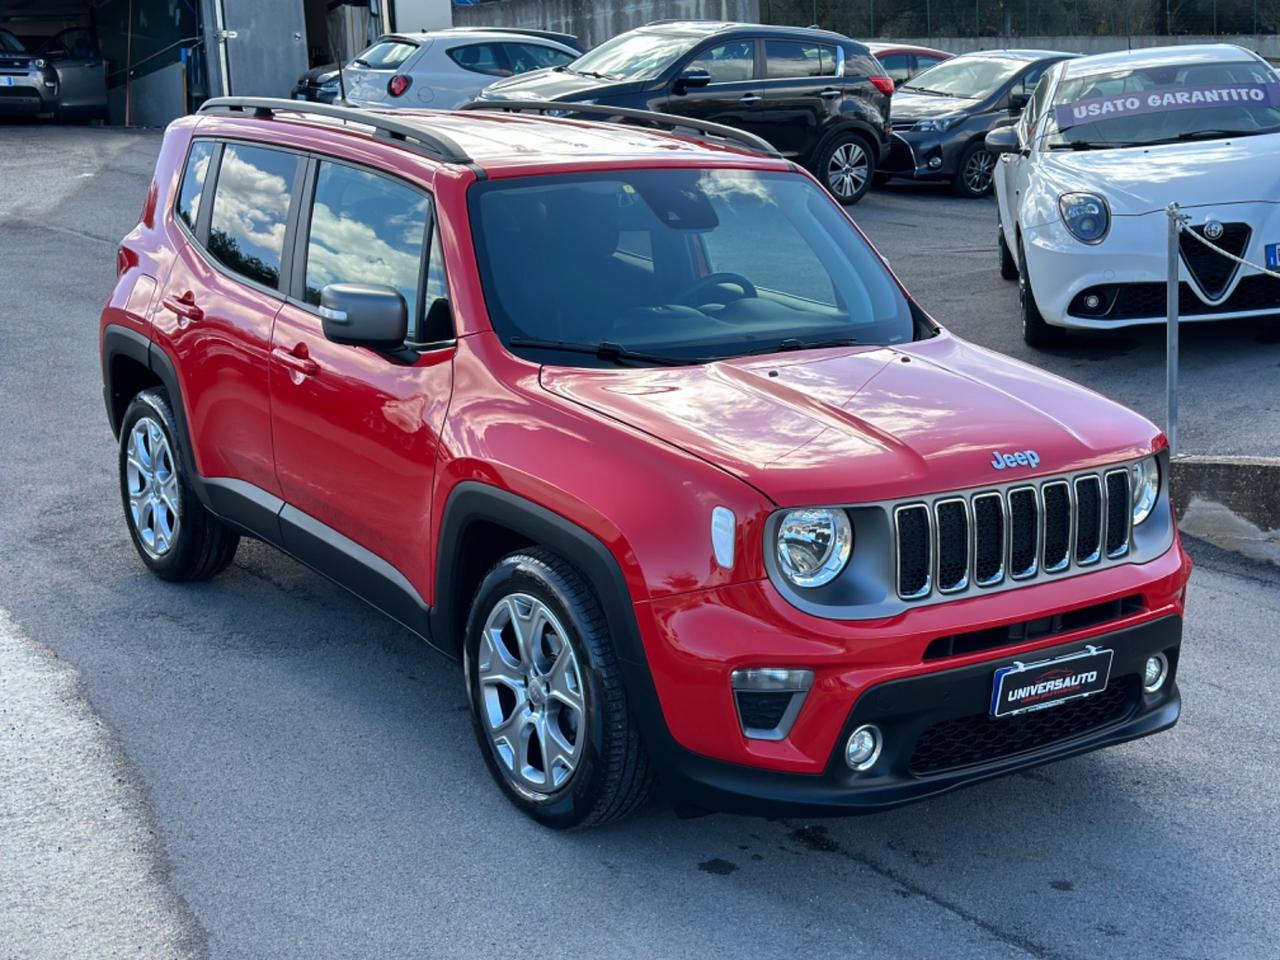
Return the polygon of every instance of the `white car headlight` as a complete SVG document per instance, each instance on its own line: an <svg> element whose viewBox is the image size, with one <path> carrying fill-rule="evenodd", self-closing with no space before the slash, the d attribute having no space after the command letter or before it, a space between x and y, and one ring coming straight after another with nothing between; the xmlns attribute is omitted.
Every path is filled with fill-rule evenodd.
<svg viewBox="0 0 1280 960"><path fill-rule="evenodd" d="M1104 198L1098 195L1089 193L1067 193L1060 198L1059 205L1061 217L1068 230L1079 240L1088 244L1097 244L1105 238L1110 226L1110 215L1109 208Z"/></svg>
<svg viewBox="0 0 1280 960"><path fill-rule="evenodd" d="M915 122L911 129L922 132L945 132L964 118L960 114L938 118L922 119Z"/></svg>
<svg viewBox="0 0 1280 960"><path fill-rule="evenodd" d="M843 570L851 555L853 535L848 517L843 510L826 508L805 508L788 511L782 518L777 529L775 550L779 568L788 581L798 587L811 588L827 584Z"/></svg>
<svg viewBox="0 0 1280 960"><path fill-rule="evenodd" d="M1158 499L1160 487L1160 472L1157 460L1153 456L1131 465L1130 470L1130 478L1132 498L1132 523L1136 527L1150 517Z"/></svg>

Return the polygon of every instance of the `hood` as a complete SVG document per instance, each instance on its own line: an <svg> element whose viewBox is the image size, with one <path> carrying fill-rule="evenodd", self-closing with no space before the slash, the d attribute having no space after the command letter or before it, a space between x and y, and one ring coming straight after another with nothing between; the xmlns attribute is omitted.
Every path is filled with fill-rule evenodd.
<svg viewBox="0 0 1280 960"><path fill-rule="evenodd" d="M555 68L545 68L502 79L491 84L482 91L482 99L531 100L582 100L627 93L640 88L642 84L631 82L605 81L598 78L583 76Z"/></svg>
<svg viewBox="0 0 1280 960"><path fill-rule="evenodd" d="M629 369L542 368L543 388L662 439L731 473L784 507L897 499L1015 479L1014 470L1030 476L1056 473L1150 453L1159 431L1144 418L1074 383L943 334L935 339L893 348L858 347L808 352L802 357L743 358L696 367ZM1040 466L994 469L995 453L1036 452Z"/></svg>
<svg viewBox="0 0 1280 960"><path fill-rule="evenodd" d="M336 79L338 69L336 64L331 63L326 65L313 68L300 76L299 81L299 85L304 85L310 81L318 84L322 83L331 76Z"/></svg>
<svg viewBox="0 0 1280 960"><path fill-rule="evenodd" d="M921 94L914 94L898 89L891 98L891 120L902 119L918 119L933 118L970 112L979 101L966 98Z"/></svg>
<svg viewBox="0 0 1280 960"><path fill-rule="evenodd" d="M1209 204L1275 200L1280 197L1280 167L1274 161L1280 146L1280 133L1232 139L1088 151L1053 151L1044 155L1044 172L1061 192L1076 190L1102 192L1116 215L1139 215L1163 210L1175 199L1183 208Z"/></svg>

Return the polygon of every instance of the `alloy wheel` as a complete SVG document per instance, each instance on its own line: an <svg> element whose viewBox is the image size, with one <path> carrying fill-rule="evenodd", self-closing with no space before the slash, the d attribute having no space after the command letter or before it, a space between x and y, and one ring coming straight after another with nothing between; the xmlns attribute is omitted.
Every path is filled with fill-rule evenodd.
<svg viewBox="0 0 1280 960"><path fill-rule="evenodd" d="M175 544L180 529L179 492L175 461L170 445L160 425L150 417L141 417L131 428L127 442L126 465L129 508L133 527L143 548L150 557L158 559L168 554Z"/></svg>
<svg viewBox="0 0 1280 960"><path fill-rule="evenodd" d="M842 197L852 197L857 195L863 188L870 174L870 163L865 150L856 142L850 141L837 146L828 164L827 180L832 191Z"/></svg>
<svg viewBox="0 0 1280 960"><path fill-rule="evenodd" d="M477 668L481 718L491 746L508 783L521 795L537 799L560 790L569 783L584 753L586 731L584 689L577 657L568 635L553 612L541 601L529 594L514 593L503 597L490 612L479 640Z"/></svg>
<svg viewBox="0 0 1280 960"><path fill-rule="evenodd" d="M996 156L984 149L977 150L969 157L963 174L966 186L975 194L983 194L991 187Z"/></svg>

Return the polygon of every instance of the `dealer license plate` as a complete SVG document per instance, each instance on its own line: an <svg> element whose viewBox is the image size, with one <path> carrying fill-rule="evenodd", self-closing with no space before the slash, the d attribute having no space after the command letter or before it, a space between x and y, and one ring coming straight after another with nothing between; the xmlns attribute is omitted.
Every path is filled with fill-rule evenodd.
<svg viewBox="0 0 1280 960"><path fill-rule="evenodd" d="M1090 646L1079 652L1053 659L1029 663L1017 662L998 669L995 673L990 713L994 717L1003 717L1053 707L1074 699L1085 697L1101 692L1107 687L1113 656L1113 651Z"/></svg>
<svg viewBox="0 0 1280 960"><path fill-rule="evenodd" d="M1280 244L1269 244L1265 246L1265 255L1266 267L1271 270L1280 270Z"/></svg>

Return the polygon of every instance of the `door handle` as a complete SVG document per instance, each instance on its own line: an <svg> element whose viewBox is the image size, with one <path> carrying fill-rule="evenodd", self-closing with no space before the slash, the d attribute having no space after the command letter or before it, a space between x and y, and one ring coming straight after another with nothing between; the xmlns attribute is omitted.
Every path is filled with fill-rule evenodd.
<svg viewBox="0 0 1280 960"><path fill-rule="evenodd" d="M177 297L167 296L163 298L162 303L165 308L183 320L194 322L203 320L203 310L195 304L195 296L192 291L188 291Z"/></svg>
<svg viewBox="0 0 1280 960"><path fill-rule="evenodd" d="M746 94L739 99L739 103L746 105L753 104L761 101L762 97L755 94Z"/></svg>
<svg viewBox="0 0 1280 960"><path fill-rule="evenodd" d="M832 99L841 96L842 92L841 90L834 88L828 88L823 90L819 94L819 96L825 99Z"/></svg>
<svg viewBox="0 0 1280 960"><path fill-rule="evenodd" d="M319 364L308 356L305 355L305 345L299 344L293 349L304 351L303 356L282 347L274 347L271 355L287 368L303 377L310 377L316 375L319 371Z"/></svg>

